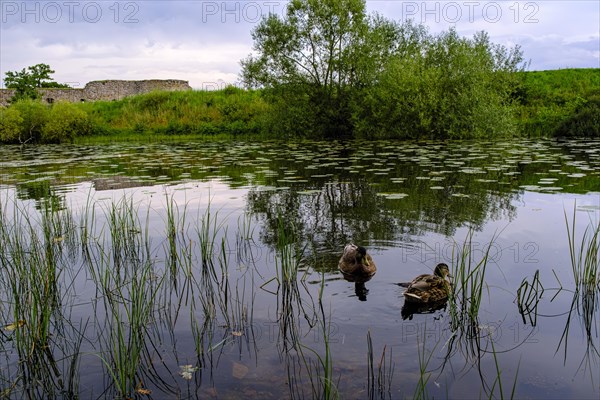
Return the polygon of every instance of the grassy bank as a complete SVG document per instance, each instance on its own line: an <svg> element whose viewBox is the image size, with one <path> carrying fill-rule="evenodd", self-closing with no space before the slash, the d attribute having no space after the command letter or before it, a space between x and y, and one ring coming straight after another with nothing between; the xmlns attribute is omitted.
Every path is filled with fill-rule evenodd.
<svg viewBox="0 0 600 400"><path fill-rule="evenodd" d="M0 111L0 142L9 143L30 143L89 142L120 141L185 140L191 138L215 139L242 136L260 136L267 132L267 119L269 106L259 92L229 87L218 91L155 92L126 98L118 101L100 101L84 103L58 103L51 105L46 105L36 101L20 101Z"/></svg>
<svg viewBox="0 0 600 400"><path fill-rule="evenodd" d="M48 105L32 101L22 101L0 110L0 143L68 142L72 141L81 142L216 139L238 137L278 137L277 127L273 122L273 109L262 92L228 87L218 91L157 92L131 97L118 101L101 101L77 104L63 103ZM600 137L600 69L565 69L561 70L523 72L521 78L521 85L514 95L517 102L516 112L517 132L506 132L512 136L518 135L534 137L575 136Z"/></svg>
<svg viewBox="0 0 600 400"><path fill-rule="evenodd" d="M258 134L264 131L265 116L268 111L268 105L262 98L259 92L242 90L231 86L219 91L156 92L127 98L120 101L86 103L79 106L89 114L95 135L134 134L145 135L149 134L176 135L205 135L203 136Z"/></svg>
<svg viewBox="0 0 600 400"><path fill-rule="evenodd" d="M600 137L600 69L561 69L563 70L533 71L523 73L522 87L518 94L520 105L518 118L521 132L526 135L535 137L562 136L583 136Z"/></svg>

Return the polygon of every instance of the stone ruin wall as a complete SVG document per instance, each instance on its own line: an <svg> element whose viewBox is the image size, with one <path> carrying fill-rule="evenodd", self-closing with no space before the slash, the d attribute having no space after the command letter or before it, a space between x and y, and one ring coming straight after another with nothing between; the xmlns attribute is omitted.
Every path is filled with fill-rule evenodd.
<svg viewBox="0 0 600 400"><path fill-rule="evenodd" d="M49 103L60 101L79 102L102 100L119 100L129 96L141 94L156 91L176 91L191 90L188 81L180 80L143 80L137 81L115 80L106 80L102 81L93 81L86 84L84 88L57 89L55 88L37 89L41 96L42 101ZM0 106L7 106L15 91L14 89L0 89Z"/></svg>

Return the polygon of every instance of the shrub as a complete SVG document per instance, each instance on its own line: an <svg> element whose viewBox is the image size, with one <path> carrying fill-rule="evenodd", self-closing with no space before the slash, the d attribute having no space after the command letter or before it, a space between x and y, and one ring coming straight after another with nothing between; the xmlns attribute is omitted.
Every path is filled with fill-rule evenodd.
<svg viewBox="0 0 600 400"><path fill-rule="evenodd" d="M42 128L41 133L41 140L46 143L60 143L66 141L72 141L75 136L80 135L87 135L91 133L92 128L86 112L78 108L75 104L66 102L60 102L53 105L50 111L48 120Z"/></svg>
<svg viewBox="0 0 600 400"><path fill-rule="evenodd" d="M370 137L390 137L438 139L488 138L510 135L515 131L515 104L510 95L518 85L516 73L523 58L518 47L510 50L489 42L489 36L481 32L470 39L460 37L454 29L428 39L421 49L409 56L399 57L389 62L376 83L362 91L355 103L353 116L359 135Z"/></svg>
<svg viewBox="0 0 600 400"><path fill-rule="evenodd" d="M7 143L19 143L23 121L19 111L14 108L8 108L4 109L0 109L0 141Z"/></svg>
<svg viewBox="0 0 600 400"><path fill-rule="evenodd" d="M11 105L10 108L16 110L23 120L21 126L21 131L17 141L20 143L39 142L41 137L41 132L49 117L49 107L36 100L24 99L16 102Z"/></svg>
<svg viewBox="0 0 600 400"><path fill-rule="evenodd" d="M558 127L555 132L555 136L570 137L595 137L600 138L600 96L596 95L591 97L584 103L578 106L575 112L568 118L563 121Z"/></svg>

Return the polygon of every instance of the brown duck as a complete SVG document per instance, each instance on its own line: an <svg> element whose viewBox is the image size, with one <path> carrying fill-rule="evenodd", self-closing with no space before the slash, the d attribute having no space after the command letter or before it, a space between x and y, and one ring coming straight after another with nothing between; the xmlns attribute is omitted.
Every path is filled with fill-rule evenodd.
<svg viewBox="0 0 600 400"><path fill-rule="evenodd" d="M441 263L436 266L433 274L423 274L416 277L410 282L397 284L408 288L403 294L406 302L422 304L436 303L447 299L450 293L451 287L449 282L445 277L451 277L448 265Z"/></svg>
<svg viewBox="0 0 600 400"><path fill-rule="evenodd" d="M338 268L348 280L355 281L359 280L363 282L368 281L375 273L377 268L371 256L369 255L364 247L353 244L349 244L345 246L343 254L340 259L338 264Z"/></svg>

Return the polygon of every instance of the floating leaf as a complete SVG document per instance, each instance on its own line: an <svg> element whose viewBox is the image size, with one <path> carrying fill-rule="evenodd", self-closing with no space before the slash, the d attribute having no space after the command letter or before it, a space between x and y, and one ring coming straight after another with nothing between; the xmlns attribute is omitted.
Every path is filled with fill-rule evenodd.
<svg viewBox="0 0 600 400"><path fill-rule="evenodd" d="M194 367L193 365L189 364L188 365L184 365L180 366L180 369L179 373L183 378L187 380L191 380L192 378L193 373L197 371L199 367Z"/></svg>
<svg viewBox="0 0 600 400"><path fill-rule="evenodd" d="M150 390L142 387L142 382L140 382L136 388L135 390L138 394L145 395L149 395L153 392Z"/></svg>
<svg viewBox="0 0 600 400"><path fill-rule="evenodd" d="M25 321L21 320L18 320L17 322L9 324L4 326L4 330L11 332L25 325Z"/></svg>
<svg viewBox="0 0 600 400"><path fill-rule="evenodd" d="M377 195L383 197L387 199L402 199L408 196L408 194L404 193L387 193L383 192L381 193L377 193Z"/></svg>

